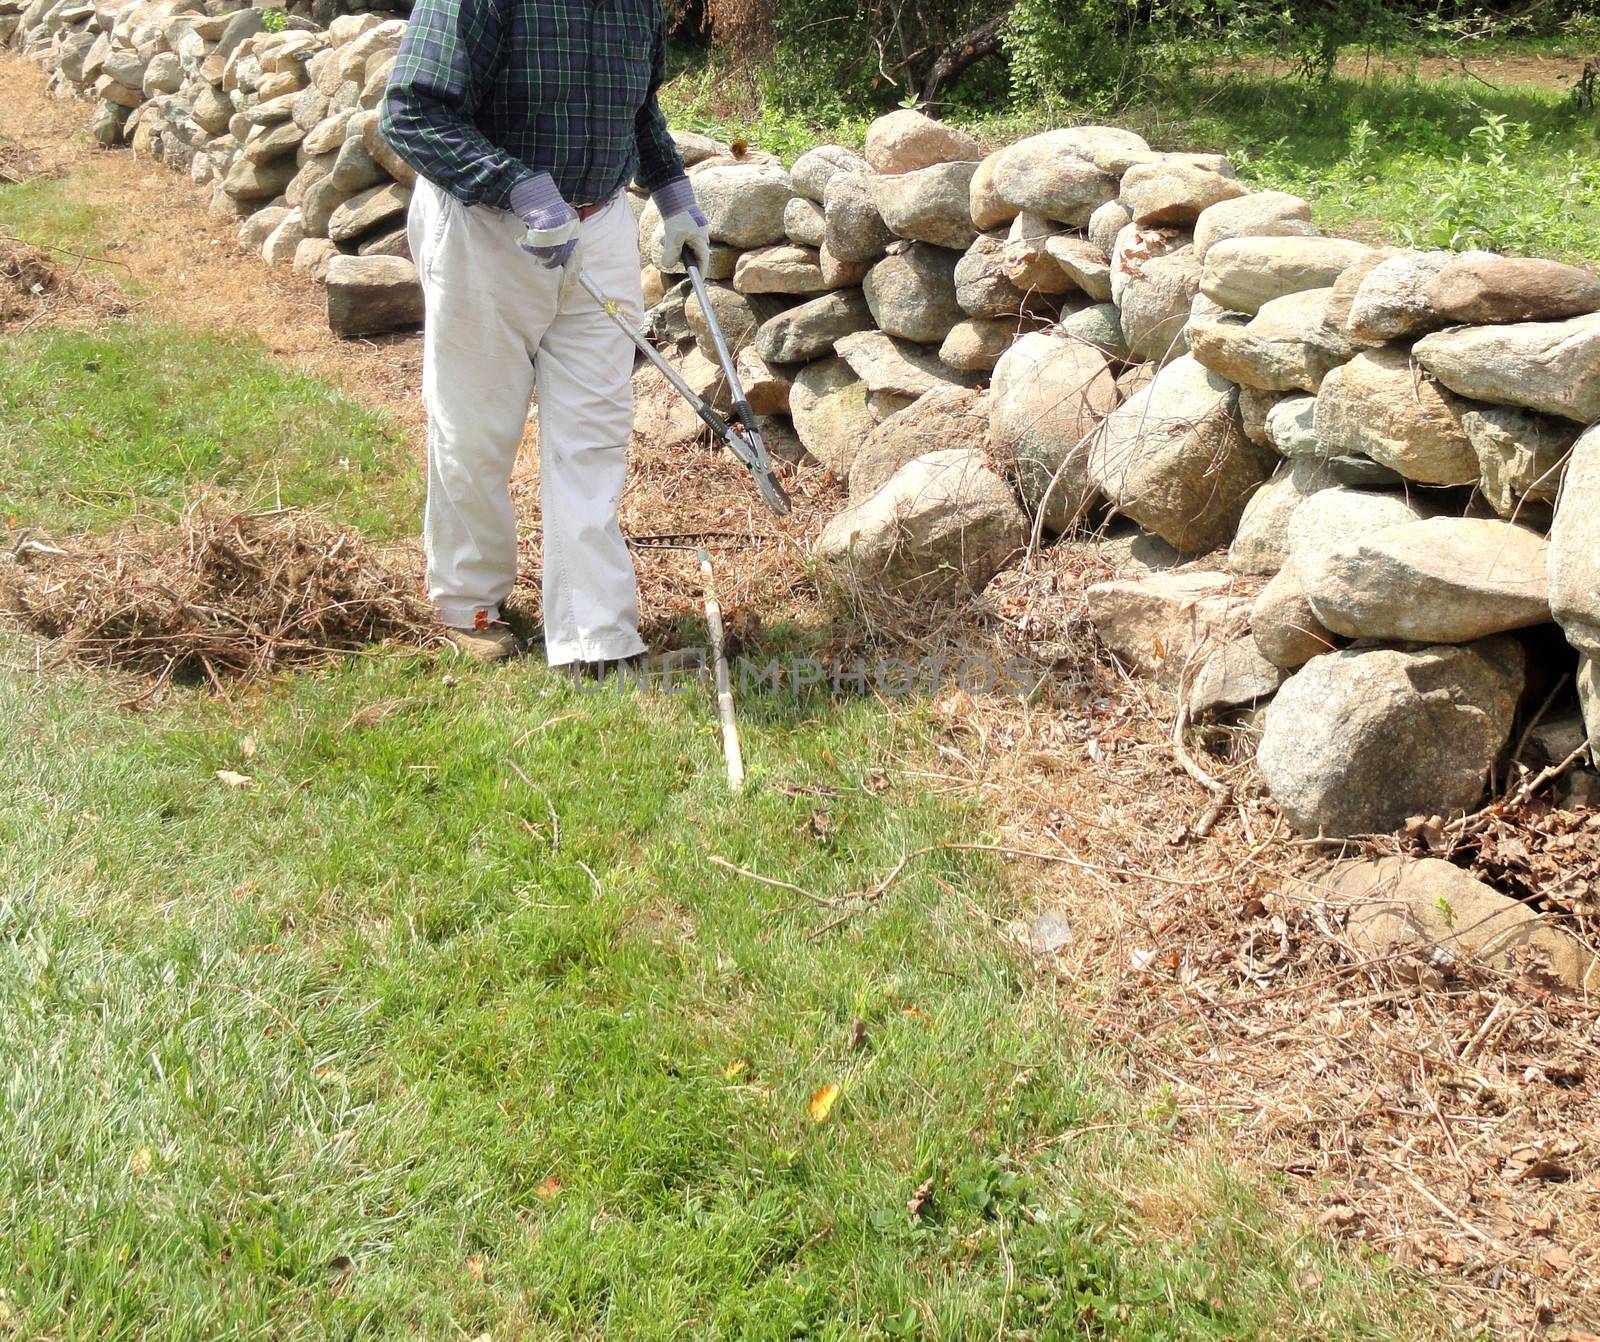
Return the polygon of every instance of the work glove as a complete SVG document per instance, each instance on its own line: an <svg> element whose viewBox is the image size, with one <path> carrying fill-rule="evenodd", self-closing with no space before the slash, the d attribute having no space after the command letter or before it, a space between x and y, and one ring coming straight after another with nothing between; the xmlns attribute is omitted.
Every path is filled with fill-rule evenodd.
<svg viewBox="0 0 1600 1342"><path fill-rule="evenodd" d="M686 249L703 274L709 270L711 253L711 237L707 219L698 207L687 176L679 176L654 192L652 198L661 213L664 229L661 250L661 270L674 273L686 269L684 253Z"/></svg>
<svg viewBox="0 0 1600 1342"><path fill-rule="evenodd" d="M549 173L539 173L517 183L510 191L510 207L526 226L527 231L519 244L524 251L534 256L548 269L566 268L577 247L581 226L577 212L564 200Z"/></svg>

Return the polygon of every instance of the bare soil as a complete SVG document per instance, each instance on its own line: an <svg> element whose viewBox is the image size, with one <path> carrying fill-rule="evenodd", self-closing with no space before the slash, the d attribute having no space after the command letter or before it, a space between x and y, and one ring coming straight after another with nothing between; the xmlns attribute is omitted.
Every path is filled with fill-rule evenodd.
<svg viewBox="0 0 1600 1342"><path fill-rule="evenodd" d="M894 761L931 790L980 800L1009 850L1018 908L1004 934L1031 968L1028 1007L1040 1022L1068 1022L1121 1059L1130 1093L1198 1164L1220 1148L1244 1179L1276 1192L1282 1214L1393 1257L1435 1288L1459 1325L1507 1337L1596 1342L1600 1319L1600 1004L1560 996L1535 974L1502 974L1419 956L1366 960L1343 938L1344 911L1304 880L1317 850L1293 839L1253 775L1250 728L1215 730L1197 756L1234 794L1212 830L1199 838L1212 800L1173 759L1170 702L1120 673L1098 647L1086 617L1085 586L1106 573L1094 546L1068 543L1002 575L979 602L937 612L854 612L853 650L1022 654L1050 671L1027 698L947 689L934 704L942 725L937 760ZM50 150L112 222L106 254L125 264L146 312L195 326L251 329L276 353L396 417L422 454L419 338L347 343L328 334L316 285L242 253L231 222L210 217L198 192L163 167L83 145L86 104L48 101L32 64L0 54L0 139ZM808 575L805 544L841 493L821 472L795 479L796 515L783 523L765 514L736 465L700 445L661 442L664 406L643 397L623 520L629 533L713 548L736 638L754 646L774 620L824 624L836 609ZM650 549L639 556L645 621L658 636L699 615L700 581L691 550ZM537 604L537 462L532 431L514 485L525 524L522 599ZM1563 860L1559 840L1592 833L1587 815L1572 826L1511 821L1533 868ZM1031 919L1046 909L1064 916L1071 936L1045 955L1029 947ZM1153 1234L1185 1233L1181 1198L1140 1206Z"/></svg>

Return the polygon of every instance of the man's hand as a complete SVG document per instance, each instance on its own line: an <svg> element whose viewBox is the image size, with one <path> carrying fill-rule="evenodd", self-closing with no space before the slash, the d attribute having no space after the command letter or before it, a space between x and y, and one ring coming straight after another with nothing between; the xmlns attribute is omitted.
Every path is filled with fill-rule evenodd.
<svg viewBox="0 0 1600 1342"><path fill-rule="evenodd" d="M661 251L661 270L671 272L686 270L684 252L688 250L700 271L704 273L709 270L711 255L711 239L708 221L698 207L688 179L684 176L673 180L653 193L653 199L662 216L664 228Z"/></svg>
<svg viewBox="0 0 1600 1342"><path fill-rule="evenodd" d="M577 246L581 225L577 212L563 199L549 174L541 173L517 183L511 190L510 206L528 228L519 245L549 269L564 268L571 259Z"/></svg>

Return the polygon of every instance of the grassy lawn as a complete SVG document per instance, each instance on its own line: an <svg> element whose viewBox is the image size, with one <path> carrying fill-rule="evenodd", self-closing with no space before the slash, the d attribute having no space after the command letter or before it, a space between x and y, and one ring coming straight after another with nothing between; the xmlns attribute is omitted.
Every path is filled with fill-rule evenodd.
<svg viewBox="0 0 1600 1342"><path fill-rule="evenodd" d="M182 328L121 321L105 329L84 331L42 327L7 341L0 376L0 515L51 528L109 524L138 511L169 515L199 483L217 483L256 501L328 505L332 515L377 537L411 533L420 514L420 480L401 436L389 423L323 384L270 359L254 339L234 333L202 338Z"/></svg>
<svg viewBox="0 0 1600 1342"><path fill-rule="evenodd" d="M917 861L876 908L821 936L829 912L711 865L713 854L830 896L868 885L916 847L982 836L982 821L878 770L924 743L918 716L887 720L874 705L767 700L746 710L753 790L728 796L704 699L580 693L531 663L493 673L392 656L289 682L239 705L189 700L140 719L118 714L91 683L0 675L0 718L12 749L0 790L0 1000L11 1038L0 1117L0 1297L19 1337L249 1337L966 1338L997 1331L1038 1338L1402 1337L1411 1327L1383 1275L1276 1224L1223 1167L1170 1152L1161 1112L1136 1112L1066 1023L1045 1012L991 927L1010 910L999 866L981 854L941 852ZM1147 1225L1122 1193L1182 1208L1167 1224ZM842 1087L826 1122L812 1118L813 1093ZM905 1207L926 1179L933 1193L917 1219ZM225 787L216 769L248 774L252 787Z"/></svg>
<svg viewBox="0 0 1600 1342"><path fill-rule="evenodd" d="M1208 71L1197 64L1185 74L1161 82L1154 96L1120 108L1062 105L996 113L1004 97L948 109L947 118L995 144L1054 125L1095 121L1134 127L1161 149L1224 151L1233 157L1242 177L1261 187L1295 191L1311 200L1323 225L1421 247L1486 248L1575 260L1600 258L1600 112L1580 107L1560 88L1508 82L1491 87L1468 78L1422 79L1413 72L1386 70L1365 78L1343 75L1320 84L1273 77L1254 64ZM867 118L815 120L779 114L761 103L747 77L714 66L690 65L665 90L672 123L750 142L792 158L815 143L833 140L860 147Z"/></svg>
<svg viewBox="0 0 1600 1342"><path fill-rule="evenodd" d="M1277 1214L1270 1187L1175 1129L1164 1102L1130 1096L999 933L1020 910L999 858L939 845L985 840L984 814L924 790L903 764L932 754L932 715L919 706L750 694L740 707L752 784L731 797L706 694L583 693L531 660L492 670L385 651L218 700L187 690L140 716L116 708L124 688L35 662L28 637L0 630L0 1021L0 1336L34 1339L783 1339L1412 1339L1441 1331L1431 1305L1377 1260L1336 1246ZM19 524L101 529L136 511L166 514L203 483L313 504L383 535L415 527L416 476L391 425L274 360L254 341L122 320L92 334L38 329L0 342L0 498ZM732 873L712 857L793 883L824 900L870 887L920 850L874 905L829 929L839 910Z"/></svg>

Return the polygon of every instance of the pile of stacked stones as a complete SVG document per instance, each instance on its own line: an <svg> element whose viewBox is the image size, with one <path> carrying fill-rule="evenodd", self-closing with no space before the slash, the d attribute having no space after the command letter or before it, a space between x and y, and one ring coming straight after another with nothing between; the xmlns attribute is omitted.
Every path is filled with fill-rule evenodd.
<svg viewBox="0 0 1600 1342"><path fill-rule="evenodd" d="M1089 589L1090 613L1102 638L1127 665L1184 697L1193 718L1255 714L1262 779L1298 830L1331 835L1389 832L1413 816L1458 813L1477 804L1513 739L1550 762L1600 742L1600 427L1600 317L1600 279L1578 267L1487 254L1401 251L1323 235L1301 198L1246 187L1222 155L1154 152L1139 135L1106 126L1056 129L990 152L958 130L904 109L874 122L862 153L824 145L792 164L687 134L678 139L714 238L709 297L772 441L791 459L816 459L848 486L849 501L816 539L816 556L860 581L915 596L979 590L1034 537L1096 534L1118 577ZM260 11L212 12L216 0L0 0L0 35L47 63L60 90L93 92L101 141L123 140L190 173L265 257L325 282L334 330L366 333L418 321L421 307L402 229L411 175L378 134L376 109L404 24L369 12L265 32ZM705 317L686 280L659 269L660 217L637 194L649 327L703 394L724 398ZM692 433L693 415L648 399L645 431ZM1569 773L1569 790L1600 781Z"/></svg>
<svg viewBox="0 0 1600 1342"><path fill-rule="evenodd" d="M348 335L420 321L420 295L405 243L405 216L414 174L378 134L378 108L406 24L403 18L368 12L339 15L323 29L307 18L236 4L202 5L191 0L0 0L0 35L53 70L51 89L66 94L87 93L98 101L92 133L103 146L123 143L188 175L197 186L210 189L212 211L242 220L240 237L271 262L287 265L328 284L330 324Z"/></svg>

